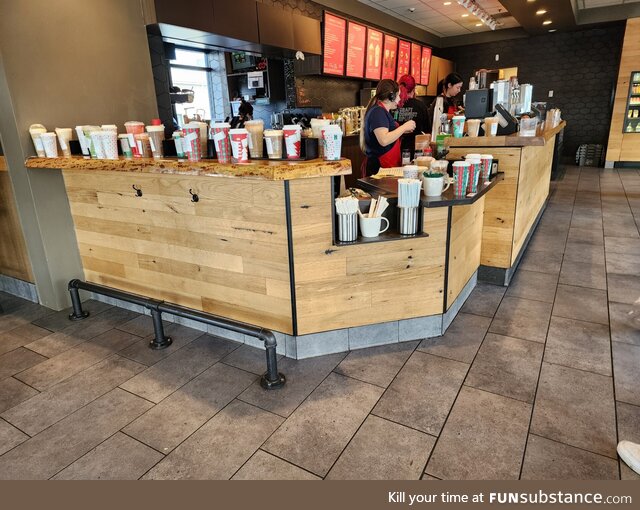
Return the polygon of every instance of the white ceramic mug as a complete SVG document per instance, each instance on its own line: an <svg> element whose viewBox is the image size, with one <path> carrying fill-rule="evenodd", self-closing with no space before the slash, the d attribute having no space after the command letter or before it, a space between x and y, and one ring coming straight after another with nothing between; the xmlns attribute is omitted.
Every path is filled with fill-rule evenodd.
<svg viewBox="0 0 640 510"><path fill-rule="evenodd" d="M363 216L360 216L360 230L363 237L376 237L381 234L387 231L389 227L389 222L387 218L383 217L377 217L369 218L367 214ZM383 219L386 223L384 230L380 230L381 228L381 222Z"/></svg>
<svg viewBox="0 0 640 510"><path fill-rule="evenodd" d="M451 180L448 175L442 174L441 173L439 177L428 177L423 175L424 191L426 196L432 197L439 196L451 186Z"/></svg>

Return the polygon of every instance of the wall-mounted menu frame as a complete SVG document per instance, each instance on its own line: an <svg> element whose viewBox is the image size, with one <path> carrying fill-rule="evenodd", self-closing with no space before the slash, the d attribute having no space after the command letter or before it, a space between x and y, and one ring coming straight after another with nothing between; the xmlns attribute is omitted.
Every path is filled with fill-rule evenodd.
<svg viewBox="0 0 640 510"><path fill-rule="evenodd" d="M323 37L323 73L328 74L342 76L345 74L345 63L346 31L347 23L346 19L339 17L324 10Z"/></svg>
<svg viewBox="0 0 640 510"><path fill-rule="evenodd" d="M365 79L377 81L381 79L383 47L383 32L367 27L367 46L365 72Z"/></svg>
<svg viewBox="0 0 640 510"><path fill-rule="evenodd" d="M398 42L398 38L385 33L384 36L384 46L382 68L382 79L395 79L396 65Z"/></svg>
<svg viewBox="0 0 640 510"><path fill-rule="evenodd" d="M429 85L430 77L430 73L432 52L431 48L427 47L422 47L421 70L420 78L419 83L423 85Z"/></svg>
<svg viewBox="0 0 640 510"><path fill-rule="evenodd" d="M420 83L421 75L421 59L422 55L421 52L421 46L415 43L411 43L411 70L410 74L415 78L416 83Z"/></svg>
<svg viewBox="0 0 640 510"><path fill-rule="evenodd" d="M411 44L409 41L401 40L400 39L398 47L397 74L396 81L400 79L404 74L409 74L410 70L410 66Z"/></svg>
<svg viewBox="0 0 640 510"><path fill-rule="evenodd" d="M347 31L347 45L346 68L346 77L364 78L365 54L367 38L367 27L360 24L348 20Z"/></svg>

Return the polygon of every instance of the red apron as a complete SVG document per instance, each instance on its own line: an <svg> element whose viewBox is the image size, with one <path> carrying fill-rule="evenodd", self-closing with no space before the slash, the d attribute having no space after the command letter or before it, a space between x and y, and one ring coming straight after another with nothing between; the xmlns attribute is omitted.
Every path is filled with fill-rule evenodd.
<svg viewBox="0 0 640 510"><path fill-rule="evenodd" d="M380 164L380 168L389 168L398 167L402 165L401 142L400 138L394 142L392 148L378 158ZM365 157L361 167L361 173L363 178L366 177L366 170L368 157ZM395 122L395 130L399 125L399 123ZM380 106L382 106L380 102Z"/></svg>

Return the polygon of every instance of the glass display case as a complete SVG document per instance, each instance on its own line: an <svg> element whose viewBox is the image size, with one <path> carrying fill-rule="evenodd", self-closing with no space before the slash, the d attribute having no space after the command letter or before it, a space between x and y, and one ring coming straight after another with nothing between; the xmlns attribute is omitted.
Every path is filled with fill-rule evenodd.
<svg viewBox="0 0 640 510"><path fill-rule="evenodd" d="M640 71L635 71L631 74L628 98L624 115L623 132L626 133L640 133Z"/></svg>

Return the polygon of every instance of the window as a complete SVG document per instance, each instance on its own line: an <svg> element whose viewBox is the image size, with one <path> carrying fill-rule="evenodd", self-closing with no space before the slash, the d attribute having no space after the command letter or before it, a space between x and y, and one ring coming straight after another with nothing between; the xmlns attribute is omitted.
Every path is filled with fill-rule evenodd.
<svg viewBox="0 0 640 510"><path fill-rule="evenodd" d="M207 62L207 55L204 51L180 49L176 49L176 58L170 61L170 72L172 85L181 89L194 90L194 99L192 103L178 103L174 104L176 116L180 127L185 124L186 116L190 119L194 119L195 115L199 115L202 120L211 120L212 102L211 85L209 73L210 69Z"/></svg>

